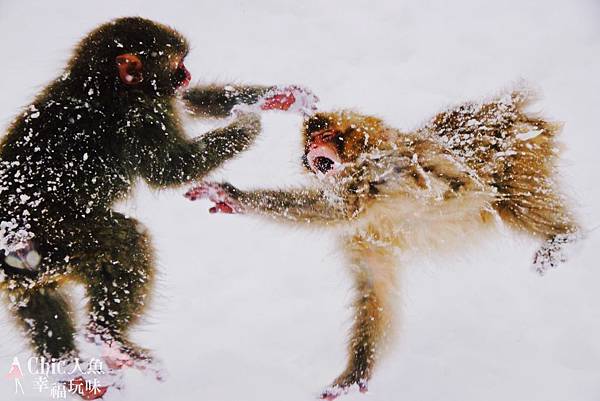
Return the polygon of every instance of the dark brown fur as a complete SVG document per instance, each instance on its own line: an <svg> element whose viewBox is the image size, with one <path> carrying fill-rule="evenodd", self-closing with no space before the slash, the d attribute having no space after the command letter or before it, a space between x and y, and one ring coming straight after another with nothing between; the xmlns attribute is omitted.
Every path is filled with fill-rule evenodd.
<svg viewBox="0 0 600 401"><path fill-rule="evenodd" d="M0 263L1 287L9 302L9 308L25 331L37 353L48 358L69 359L77 355L74 339L74 324L62 283L76 280L84 285L90 300L87 338L102 345L116 347L134 360L150 361L150 354L128 341L128 330L140 317L149 301L155 274L153 250L149 234L137 221L112 210L113 204L128 195L139 177L156 188L175 186L198 179L248 147L260 130L260 121L255 114L240 115L229 125L191 141L184 132L176 108L176 90L180 80L172 66L187 54L188 46L184 38L171 28L142 18L121 18L100 26L81 41L61 76L48 85L9 127L0 145L0 213L2 245L5 254ZM143 62L141 83L134 85L124 84L117 70L116 57L132 53ZM227 114L234 105L248 99L234 96L226 105L211 105L212 101L220 101L225 90L210 86L194 88L191 92L200 97L206 90L210 110L218 110L219 117ZM265 91L258 87L242 88L250 101Z"/></svg>

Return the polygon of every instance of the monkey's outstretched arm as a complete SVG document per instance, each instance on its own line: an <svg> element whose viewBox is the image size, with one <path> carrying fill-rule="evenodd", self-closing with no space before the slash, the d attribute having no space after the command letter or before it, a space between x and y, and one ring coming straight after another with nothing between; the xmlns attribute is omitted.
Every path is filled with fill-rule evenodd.
<svg viewBox="0 0 600 401"><path fill-rule="evenodd" d="M275 87L268 86L238 86L226 85L222 86L213 84L209 85L196 86L188 90L184 93L182 98L189 112L193 115L199 117L213 117L218 118L227 117L235 106L242 104L254 104L263 96Z"/></svg>
<svg viewBox="0 0 600 401"><path fill-rule="evenodd" d="M332 224L353 219L362 211L364 206L361 197L354 195L341 196L333 194L327 194L324 190L313 189L265 190L242 191L227 183L204 183L187 192L185 196L192 200L207 198L216 204L209 212L256 214L265 215L280 220L296 222L319 224Z"/></svg>
<svg viewBox="0 0 600 401"><path fill-rule="evenodd" d="M213 85L192 87L183 94L182 98L189 113L197 117L206 117L221 118L229 116L234 109L249 110L255 112L263 110L280 110L297 112L306 115L314 113L318 99L312 92L305 88L293 85L289 86L237 86L227 85L223 86Z"/></svg>
<svg viewBox="0 0 600 401"><path fill-rule="evenodd" d="M160 187L181 184L195 179L199 179L224 162L248 148L260 131L261 127L260 118L257 114L241 114L232 123L225 127L217 129L191 141L180 135L170 135L167 142L158 143L154 140L138 148L139 167L141 175L151 184ZM162 132L163 139L166 133Z"/></svg>

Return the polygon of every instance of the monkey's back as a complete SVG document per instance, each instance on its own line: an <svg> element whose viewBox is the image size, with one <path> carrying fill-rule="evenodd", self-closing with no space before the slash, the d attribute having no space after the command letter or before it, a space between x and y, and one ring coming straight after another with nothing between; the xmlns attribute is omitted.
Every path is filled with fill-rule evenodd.
<svg viewBox="0 0 600 401"><path fill-rule="evenodd" d="M119 160L121 156L112 149L111 140L106 134L111 130L109 117L102 114L102 109L83 100L60 96L60 90L56 90L53 95L42 95L33 103L14 121L0 145L0 217L2 221L12 222L20 228L35 231L42 236L63 223L84 220L87 215L97 210L106 210L115 199L128 191L132 183L126 166Z"/></svg>
<svg viewBox="0 0 600 401"><path fill-rule="evenodd" d="M539 134L549 136L553 136L555 128L541 120L531 118L522 111L529 99L525 93L514 92L488 102L477 103L473 102L466 103L436 115L424 129L440 139L445 146L461 161L477 172L480 177L491 183L494 175L499 173L504 167L508 158L515 155L517 142Z"/></svg>
<svg viewBox="0 0 600 401"><path fill-rule="evenodd" d="M358 171L369 171L374 177L367 177L363 193L371 193L372 201L354 227L367 237L405 248L427 249L443 246L449 247L480 238L481 227L494 227L495 214L510 225L545 237L578 230L575 221L557 187L555 165L557 154L554 138L560 126L526 113L524 109L530 99L527 93L515 92L485 103L467 103L438 114L423 128L411 133L397 132L397 140L391 150L384 150L365 158L373 165Z"/></svg>
<svg viewBox="0 0 600 401"><path fill-rule="evenodd" d="M556 162L558 154L558 148L555 143L555 136L561 128L560 124L550 122L526 112L525 109L531 100L531 94L525 91L516 91L483 103L466 103L448 111L440 113L423 129L436 137L455 155L458 160L472 169L482 181L494 191L495 197L492 205L505 220L522 229L542 233L546 235L576 231L573 216L566 210L564 198L557 189L556 176Z"/></svg>

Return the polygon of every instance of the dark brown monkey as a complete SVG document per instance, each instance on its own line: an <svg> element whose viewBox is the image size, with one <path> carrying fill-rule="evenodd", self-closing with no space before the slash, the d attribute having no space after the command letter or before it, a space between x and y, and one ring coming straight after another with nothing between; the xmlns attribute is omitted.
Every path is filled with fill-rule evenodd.
<svg viewBox="0 0 600 401"><path fill-rule="evenodd" d="M239 111L229 125L192 140L186 137L177 114L175 101L180 89L188 84L191 77L184 64L189 45L181 35L169 27L141 18L121 18L100 26L80 42L62 75L44 89L11 125L0 145L0 245L4 253L0 266L0 287L8 300L9 308L26 332L37 354L46 358L69 362L78 355L74 342L75 329L68 300L61 289L62 282L73 280L83 284L89 297L89 320L86 338L108 348L107 363L112 367L131 365L145 368L153 360L149 353L128 340L128 328L139 319L149 301L154 275L154 255L149 235L140 223L110 209L116 201L126 196L139 177L158 189L178 185L201 177L248 147L261 129L258 114ZM190 113L202 116L226 117L236 105L256 103L255 109L301 109L297 102L310 109L313 96L299 88L206 86L193 88L183 96L190 104Z"/></svg>
<svg viewBox="0 0 600 401"><path fill-rule="evenodd" d="M429 252L438 248L459 249L460 245L501 221L544 242L534 256L534 265L540 273L562 261L561 247L575 238L578 227L555 183L555 162L557 154L555 139L559 126L526 113L524 109L529 100L527 93L517 91L485 103L468 103L437 115L420 130L404 132L388 127L379 119L350 112L320 113L306 120L304 126L305 149L303 158L305 166L319 178L318 184L310 188L244 191L225 183L206 183L188 192L189 199L208 198L215 203L210 212L258 214L294 224L305 223L328 227L339 231L345 255L355 282L355 317L350 339L347 368L322 394L322 398L331 400L355 385L364 392L391 327L397 264L396 253L411 251Z"/></svg>

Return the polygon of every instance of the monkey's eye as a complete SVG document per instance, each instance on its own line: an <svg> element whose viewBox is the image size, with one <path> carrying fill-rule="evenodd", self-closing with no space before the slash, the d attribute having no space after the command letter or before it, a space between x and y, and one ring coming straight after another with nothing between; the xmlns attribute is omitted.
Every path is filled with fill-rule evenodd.
<svg viewBox="0 0 600 401"><path fill-rule="evenodd" d="M332 139L337 135L336 131L330 130L326 131L320 131L312 132L311 135L311 139L315 140L317 138L323 141L328 141Z"/></svg>

